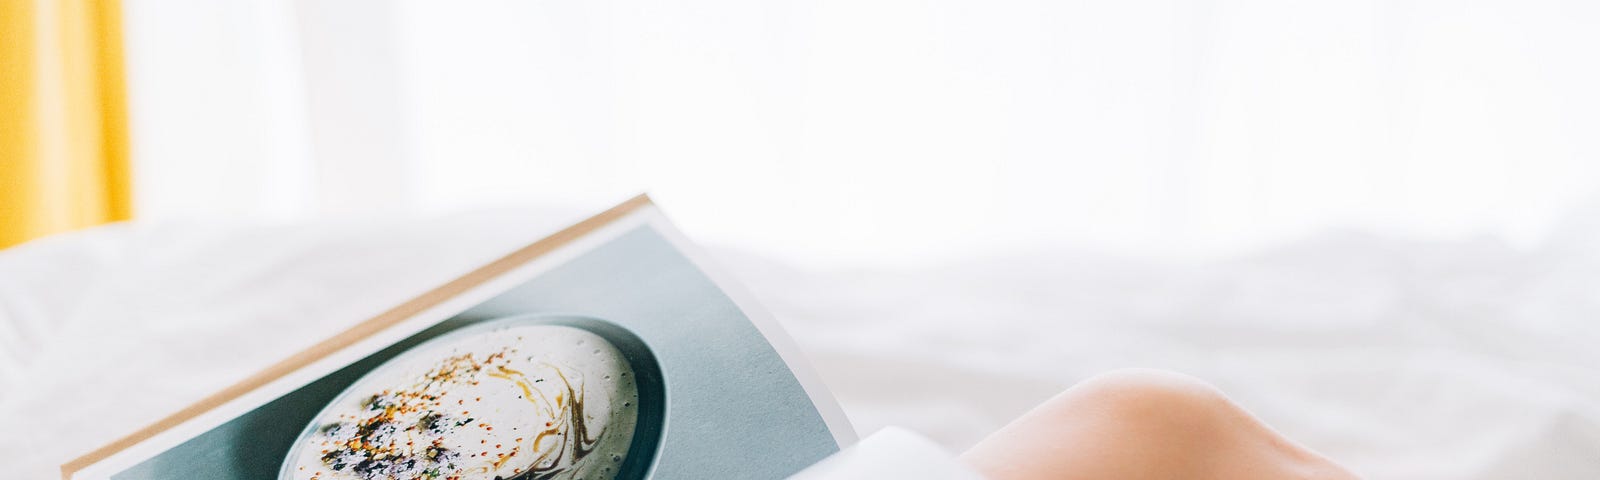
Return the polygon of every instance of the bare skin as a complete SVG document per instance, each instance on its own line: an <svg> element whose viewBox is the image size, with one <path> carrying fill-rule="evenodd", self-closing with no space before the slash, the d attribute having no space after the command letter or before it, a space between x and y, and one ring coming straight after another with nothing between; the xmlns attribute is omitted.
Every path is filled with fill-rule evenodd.
<svg viewBox="0 0 1600 480"><path fill-rule="evenodd" d="M1188 376L1153 370L1119 370L1083 381L1026 414L973 447L962 458L991 480L1166 479L1219 479L1240 480L1269 479L1350 480L1359 478L1330 460L1280 435L1208 384Z"/></svg>

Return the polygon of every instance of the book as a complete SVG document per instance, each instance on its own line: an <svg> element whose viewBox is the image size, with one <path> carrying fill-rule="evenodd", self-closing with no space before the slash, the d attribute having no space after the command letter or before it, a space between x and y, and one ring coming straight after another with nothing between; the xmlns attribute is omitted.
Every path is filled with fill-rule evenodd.
<svg viewBox="0 0 1600 480"><path fill-rule="evenodd" d="M356 325L149 426L65 464L61 471L66 480L125 480L171 478L320 480L396 478L434 480L511 479L784 478L854 442L855 435L839 407L777 322L673 226L643 194L531 244Z"/></svg>

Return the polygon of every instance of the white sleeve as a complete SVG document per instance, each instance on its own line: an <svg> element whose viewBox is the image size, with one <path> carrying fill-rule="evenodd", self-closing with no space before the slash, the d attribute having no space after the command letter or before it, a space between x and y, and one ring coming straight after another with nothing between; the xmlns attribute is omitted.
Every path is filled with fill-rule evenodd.
<svg viewBox="0 0 1600 480"><path fill-rule="evenodd" d="M907 479L930 480L984 480L979 474L931 441L905 429L891 427L879 431L856 444L791 477L790 480L856 480Z"/></svg>

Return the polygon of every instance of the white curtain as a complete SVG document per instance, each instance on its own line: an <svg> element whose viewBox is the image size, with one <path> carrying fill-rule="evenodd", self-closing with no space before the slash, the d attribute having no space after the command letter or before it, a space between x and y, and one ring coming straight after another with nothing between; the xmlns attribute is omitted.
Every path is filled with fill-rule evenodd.
<svg viewBox="0 0 1600 480"><path fill-rule="evenodd" d="M1332 229L1351 228L1425 237L1496 235L1516 245L1535 245L1597 187L1600 119L1599 3L1577 1L1210 1L892 0L466 1L225 2L128 0L127 30L139 213L149 219L220 215L281 220L344 214L412 214L530 203L593 207L647 188L694 237L814 262L910 262L1008 249L1067 245L1149 255L1215 255Z"/></svg>

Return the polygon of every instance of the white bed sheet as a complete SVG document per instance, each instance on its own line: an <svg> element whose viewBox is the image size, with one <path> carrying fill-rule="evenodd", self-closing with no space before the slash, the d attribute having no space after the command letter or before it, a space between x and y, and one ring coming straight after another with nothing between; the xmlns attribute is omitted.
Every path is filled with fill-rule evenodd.
<svg viewBox="0 0 1600 480"><path fill-rule="evenodd" d="M1017 253L944 266L897 270L810 271L734 251L713 250L789 328L863 435L893 424L908 427L957 452L1039 401L1096 372L1127 365L1175 369L1211 380L1277 428L1374 479L1600 478L1600 228L1573 226L1536 251L1516 251L1490 239L1450 243L1405 241L1348 233L1333 233L1231 260L1198 264L1153 263L1069 251ZM573 215L499 210L425 220L267 227L168 224L113 226L51 238L0 253L0 463L23 478L54 478L57 464L137 428L343 328L548 232Z"/></svg>

